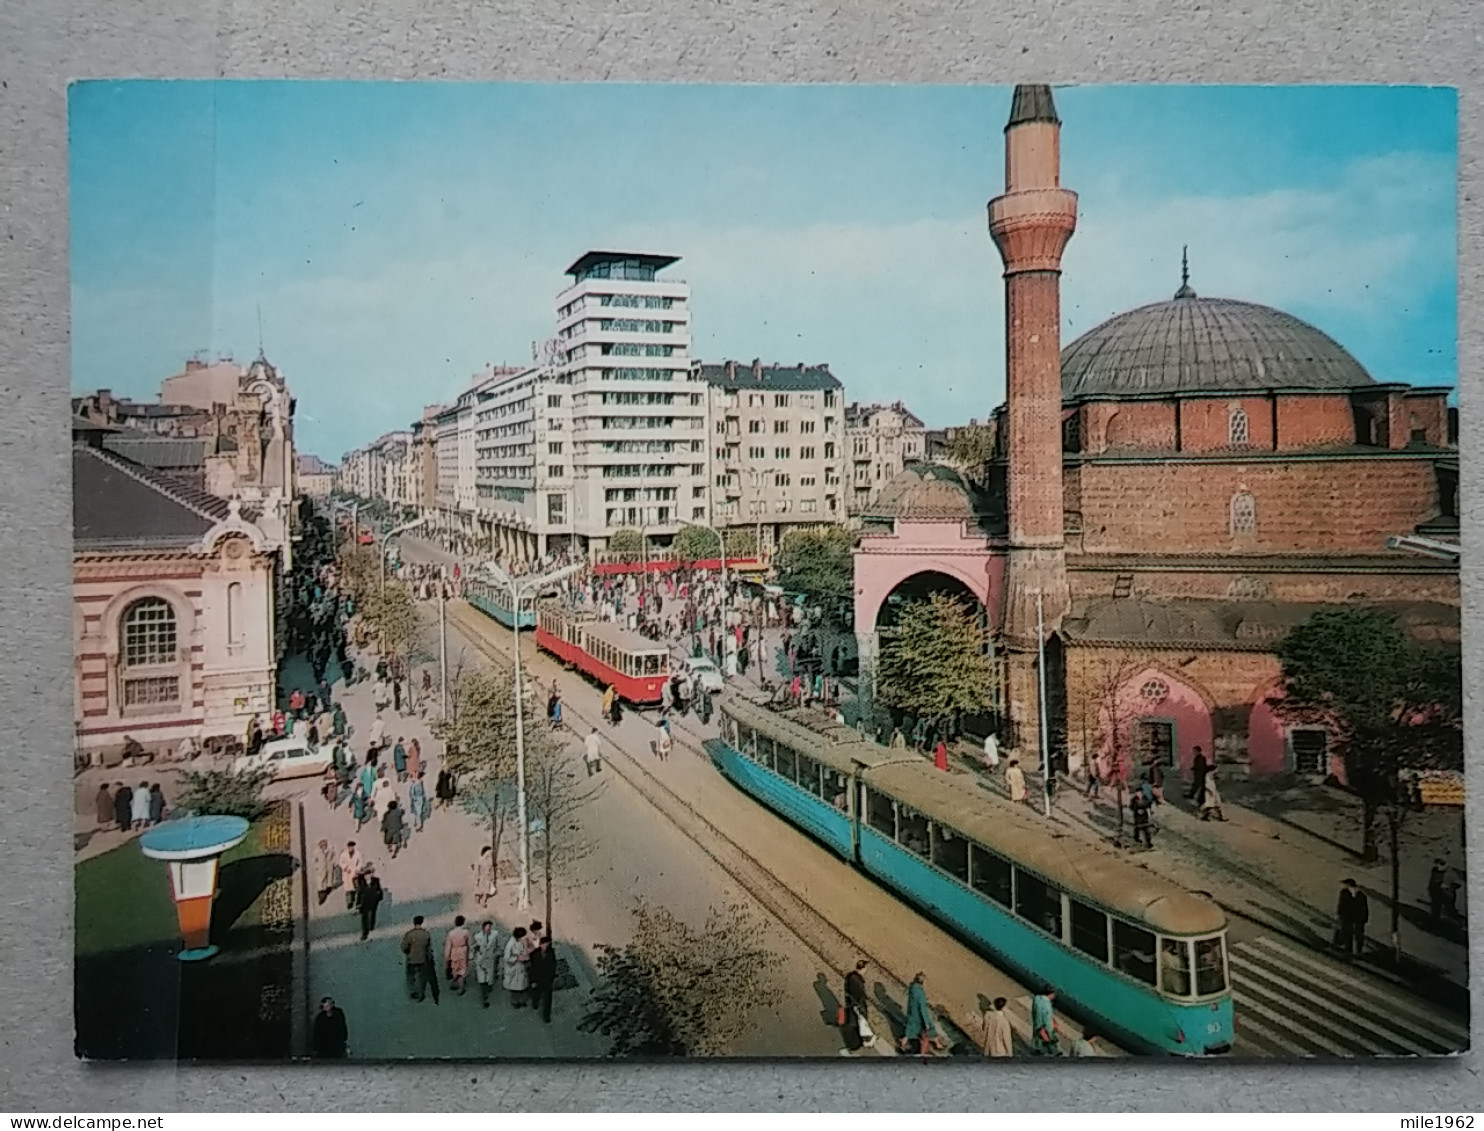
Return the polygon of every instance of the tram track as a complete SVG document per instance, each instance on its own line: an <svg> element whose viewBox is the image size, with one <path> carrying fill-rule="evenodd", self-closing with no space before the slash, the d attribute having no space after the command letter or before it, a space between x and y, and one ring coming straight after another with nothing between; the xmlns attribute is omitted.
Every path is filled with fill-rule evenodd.
<svg viewBox="0 0 1484 1131"><path fill-rule="evenodd" d="M627 750L610 741L607 746L619 756L605 759L618 776L661 816L701 850L809 952L832 971L842 976L862 957L872 965L890 990L903 1002L914 971L906 974L833 924L774 873ZM489 639L489 627L482 616L465 608L450 608L449 619L472 645L487 657L510 663L512 654ZM979 1047L971 1035L980 1027L949 1005L933 1004L938 1020L969 1048ZM697 737L675 726L675 744L693 756L706 758ZM563 713L590 726L598 725L596 719L564 702ZM879 1033L878 1049L889 1055L896 1049ZM1026 1041L1030 1034L1022 1030L1017 1034Z"/></svg>

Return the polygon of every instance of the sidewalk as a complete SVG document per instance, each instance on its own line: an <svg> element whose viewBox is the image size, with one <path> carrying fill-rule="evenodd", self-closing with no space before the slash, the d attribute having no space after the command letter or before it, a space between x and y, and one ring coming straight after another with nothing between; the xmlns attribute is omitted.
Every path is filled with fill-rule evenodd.
<svg viewBox="0 0 1484 1131"><path fill-rule="evenodd" d="M1222 782L1225 822L1201 822L1179 779L1171 779L1153 815L1157 827L1153 849L1136 851L1143 866L1191 890L1204 891L1230 911L1314 948L1329 948L1335 928L1333 910L1343 878L1354 878L1370 899L1368 935L1374 950L1364 963L1386 976L1396 978L1390 962L1390 863L1385 857L1373 865L1360 862L1359 802L1326 787L1296 787L1283 820L1257 810L1255 804L1277 807L1274 786ZM1468 946L1460 928L1429 926L1425 901L1426 876L1435 855L1462 860L1457 813L1412 814L1402 836L1401 938L1407 967L1400 974L1414 988L1467 1004ZM1081 784L1063 779L1053 799L1053 819L1070 834L1103 844L1120 836L1115 792L1105 787L1099 800L1085 798ZM978 777L981 788L1009 802L1002 769L991 776L984 768L978 752L959 745L954 753L957 766ZM1033 768L1026 770L1029 801L1040 809L1041 775ZM1124 844L1131 840L1131 818L1125 817ZM1455 848L1445 848L1451 831Z"/></svg>

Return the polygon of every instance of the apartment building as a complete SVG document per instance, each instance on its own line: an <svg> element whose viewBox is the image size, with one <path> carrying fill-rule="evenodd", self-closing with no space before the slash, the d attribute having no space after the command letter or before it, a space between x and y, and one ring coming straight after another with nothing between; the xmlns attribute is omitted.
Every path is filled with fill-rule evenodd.
<svg viewBox="0 0 1484 1131"><path fill-rule="evenodd" d="M750 365L729 361L719 364L697 364L693 373L708 389L712 513L716 527L754 527L761 550L777 546L788 529L841 521L844 516L845 414L842 384L826 364L788 367L754 360Z"/></svg>
<svg viewBox="0 0 1484 1131"><path fill-rule="evenodd" d="M848 510L853 514L873 502L880 490L907 466L923 460L926 444L925 423L911 413L900 400L889 404L850 404L845 411L845 426L850 471L849 478Z"/></svg>
<svg viewBox="0 0 1484 1131"><path fill-rule="evenodd" d="M542 453L564 472L544 488L545 504L567 517L575 544L585 551L603 549L615 530L637 528L655 545L666 545L683 523L709 520L707 388L692 372L690 361L690 290L685 281L657 276L678 257L628 252L589 251L567 268L573 282L557 296L557 330L553 387L543 395L549 408L570 409L570 440L545 439L545 444L561 443L562 451Z"/></svg>

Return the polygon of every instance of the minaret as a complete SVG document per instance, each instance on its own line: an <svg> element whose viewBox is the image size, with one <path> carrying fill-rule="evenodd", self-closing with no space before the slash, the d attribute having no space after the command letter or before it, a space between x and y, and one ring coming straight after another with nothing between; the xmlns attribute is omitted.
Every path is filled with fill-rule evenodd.
<svg viewBox="0 0 1484 1131"><path fill-rule="evenodd" d="M1070 604L1064 554L1059 292L1061 255L1076 226L1077 197L1059 185L1059 123L1049 85L1020 85L1015 88L1005 139L1006 192L989 203L989 229L1005 263L1009 547L1001 625L1009 655L1012 714L1020 724L1036 716L1035 657L1038 591L1047 633L1058 627Z"/></svg>

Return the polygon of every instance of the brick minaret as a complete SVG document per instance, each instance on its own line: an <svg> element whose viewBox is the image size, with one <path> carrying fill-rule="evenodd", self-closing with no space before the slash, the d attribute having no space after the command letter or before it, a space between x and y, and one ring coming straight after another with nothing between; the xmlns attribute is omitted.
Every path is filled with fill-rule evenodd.
<svg viewBox="0 0 1484 1131"><path fill-rule="evenodd" d="M1016 86L1006 135L1006 192L989 203L989 229L1005 263L1007 382L1009 547L1001 626L1010 655L1010 699L1017 724L1038 726L1034 657L1036 642L1036 591L1041 592L1047 632L1059 626L1070 602L1064 559L1059 292L1061 255L1076 226L1077 197L1059 186L1059 123L1049 85ZM1035 729L1020 735L1020 746L1036 747Z"/></svg>

